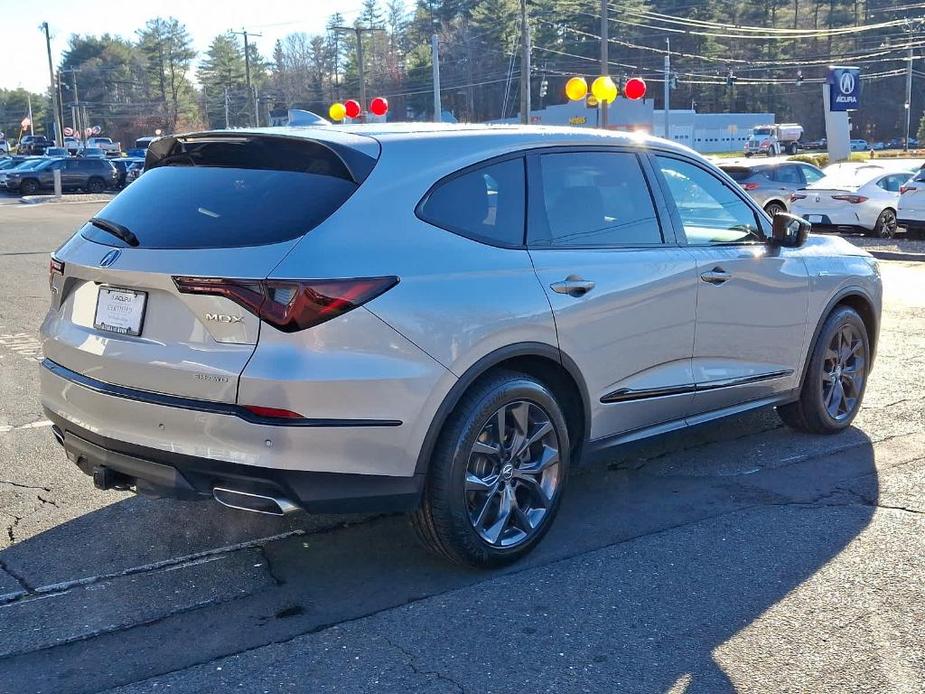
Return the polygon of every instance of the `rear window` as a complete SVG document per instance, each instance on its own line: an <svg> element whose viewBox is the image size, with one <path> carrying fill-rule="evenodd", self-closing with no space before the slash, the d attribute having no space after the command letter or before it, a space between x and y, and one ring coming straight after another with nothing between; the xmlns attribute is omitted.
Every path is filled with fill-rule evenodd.
<svg viewBox="0 0 925 694"><path fill-rule="evenodd" d="M925 167L923 167L914 177L912 180L916 182L925 182Z"/></svg>
<svg viewBox="0 0 925 694"><path fill-rule="evenodd" d="M358 187L341 159L325 146L310 141L242 137L178 143L154 157L149 149L149 170L98 213L97 217L125 226L135 234L141 248L180 249L255 246L276 243L300 237L319 224L341 206ZM86 225L82 231L84 238L108 245L124 245L122 241L92 225Z"/></svg>

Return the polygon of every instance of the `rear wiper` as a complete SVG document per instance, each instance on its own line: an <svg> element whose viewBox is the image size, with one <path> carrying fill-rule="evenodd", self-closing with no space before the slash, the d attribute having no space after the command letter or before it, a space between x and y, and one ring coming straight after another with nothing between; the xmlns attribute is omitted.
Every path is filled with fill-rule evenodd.
<svg viewBox="0 0 925 694"><path fill-rule="evenodd" d="M122 240L131 246L137 247L140 243L136 235L126 227L117 223L103 219L94 217L89 220L89 223L106 232Z"/></svg>

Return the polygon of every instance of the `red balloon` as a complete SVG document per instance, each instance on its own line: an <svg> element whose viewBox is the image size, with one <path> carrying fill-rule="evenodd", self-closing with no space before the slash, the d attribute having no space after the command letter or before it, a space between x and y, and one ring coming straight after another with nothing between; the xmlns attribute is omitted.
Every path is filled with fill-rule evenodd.
<svg viewBox="0 0 925 694"><path fill-rule="evenodd" d="M361 113L361 109L360 104L355 100L351 99L344 102L346 116L352 119L359 117Z"/></svg>
<svg viewBox="0 0 925 694"><path fill-rule="evenodd" d="M374 115L379 116L385 115L387 112L389 107L387 99L383 97L374 97L370 103L370 110Z"/></svg>
<svg viewBox="0 0 925 694"><path fill-rule="evenodd" d="M633 100L637 100L643 98L646 93L646 84L644 80L640 78L630 78L626 83L624 87L624 93L627 98Z"/></svg>

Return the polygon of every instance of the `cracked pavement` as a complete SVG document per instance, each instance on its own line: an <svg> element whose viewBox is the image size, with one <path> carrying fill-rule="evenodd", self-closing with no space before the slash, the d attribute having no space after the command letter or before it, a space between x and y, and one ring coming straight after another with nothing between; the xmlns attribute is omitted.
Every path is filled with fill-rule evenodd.
<svg viewBox="0 0 925 694"><path fill-rule="evenodd" d="M773 411L760 411L623 448L604 463L574 470L559 518L542 545L524 562L500 571L478 572L451 567L422 552L402 516L300 516L278 519L241 514L214 504L155 500L96 490L55 445L38 405L35 354L30 341L46 309L46 257L97 205L7 206L0 214L0 337L0 394L0 626L0 692L115 692L308 691L521 692L925 691L925 338L925 266L882 262L887 299L877 362L857 424L838 437L798 435L782 426Z"/></svg>

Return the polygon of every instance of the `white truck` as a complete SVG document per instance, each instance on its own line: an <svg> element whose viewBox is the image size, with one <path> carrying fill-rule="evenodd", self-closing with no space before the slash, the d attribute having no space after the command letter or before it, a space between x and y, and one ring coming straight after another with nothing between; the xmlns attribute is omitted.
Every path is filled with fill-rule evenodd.
<svg viewBox="0 0 925 694"><path fill-rule="evenodd" d="M800 140L803 134L803 128L800 124L790 123L755 126L749 138L745 144L744 153L747 158L755 154L764 154L768 156L774 156L782 154L796 154L801 147Z"/></svg>

